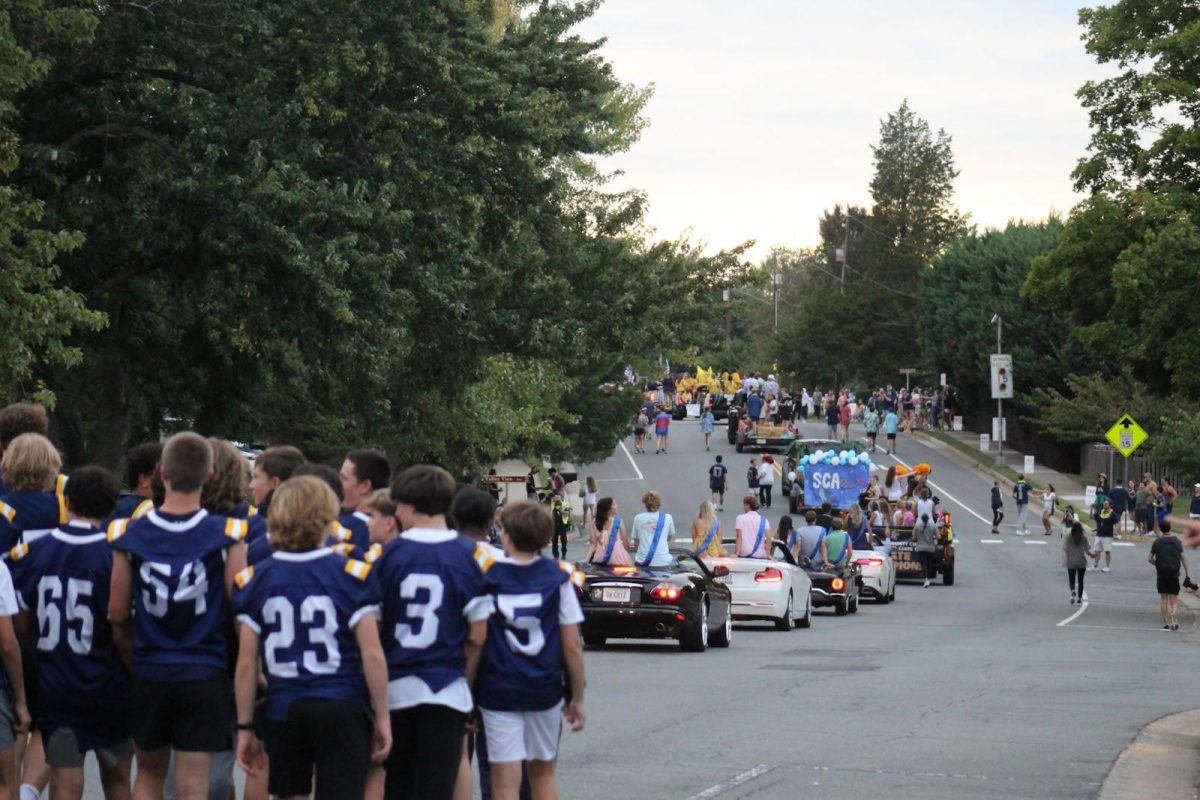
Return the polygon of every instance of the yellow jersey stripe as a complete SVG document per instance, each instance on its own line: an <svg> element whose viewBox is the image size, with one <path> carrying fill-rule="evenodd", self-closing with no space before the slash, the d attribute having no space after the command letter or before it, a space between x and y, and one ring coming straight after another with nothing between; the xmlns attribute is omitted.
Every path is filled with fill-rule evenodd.
<svg viewBox="0 0 1200 800"><path fill-rule="evenodd" d="M255 570L253 566L248 566L237 574L235 577L235 582L238 588L245 588L246 584L253 578Z"/></svg>
<svg viewBox="0 0 1200 800"><path fill-rule="evenodd" d="M56 488L55 492L58 503L59 513L59 524L66 524L69 519L65 495L65 490L67 478L64 474L58 474L56 481Z"/></svg>
<svg viewBox="0 0 1200 800"><path fill-rule="evenodd" d="M107 538L110 543L118 539L125 534L129 521L128 519L119 519L111 522L108 528L108 533Z"/></svg>
<svg viewBox="0 0 1200 800"><path fill-rule="evenodd" d="M352 559L347 561L345 567L345 571L355 577L361 580L366 580L372 566L364 562Z"/></svg>
<svg viewBox="0 0 1200 800"><path fill-rule="evenodd" d="M132 519L139 519L145 516L154 509L153 501L149 499L146 499L139 504L135 509L132 515Z"/></svg>
<svg viewBox="0 0 1200 800"><path fill-rule="evenodd" d="M248 525L245 521L234 518L228 518L225 527L225 535L230 538L236 541L240 541L245 538L248 532Z"/></svg>
<svg viewBox="0 0 1200 800"><path fill-rule="evenodd" d="M10 522L12 521L16 514L16 509L0 501L0 514Z"/></svg>
<svg viewBox="0 0 1200 800"><path fill-rule="evenodd" d="M10 560L16 561L24 557L29 551L29 544L21 543L11 549L10 554Z"/></svg>

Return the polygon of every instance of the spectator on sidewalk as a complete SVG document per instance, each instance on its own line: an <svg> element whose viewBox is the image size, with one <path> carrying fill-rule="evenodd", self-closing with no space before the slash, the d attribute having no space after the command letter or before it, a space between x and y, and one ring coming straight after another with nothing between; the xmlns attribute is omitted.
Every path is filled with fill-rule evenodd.
<svg viewBox="0 0 1200 800"><path fill-rule="evenodd" d="M1101 552L1105 557L1105 566L1100 570L1105 573L1110 571L1112 556L1112 545L1116 516L1110 501L1106 499L1096 519L1096 535L1093 570L1098 568Z"/></svg>
<svg viewBox="0 0 1200 800"><path fill-rule="evenodd" d="M1178 596L1180 591L1179 570L1182 565L1186 579L1190 581L1190 572L1188 563L1183 553L1181 541L1173 535L1170 522L1164 519L1158 524L1161 535L1151 546L1148 561L1156 567L1157 587L1160 598L1160 610L1164 624L1163 630L1178 630Z"/></svg>
<svg viewBox="0 0 1200 800"><path fill-rule="evenodd" d="M1119 483L1116 483L1107 494L1112 503L1114 512L1117 516L1117 524L1122 525L1126 515L1129 510L1130 499L1130 495L1127 489Z"/></svg>
<svg viewBox="0 0 1200 800"><path fill-rule="evenodd" d="M1004 517L1002 496L999 481L995 479L991 492L991 506L993 518L992 524L991 533L995 534L999 534L999 527Z"/></svg>
<svg viewBox="0 0 1200 800"><path fill-rule="evenodd" d="M1013 487L1012 496L1016 502L1017 512L1017 534L1021 536L1028 535L1027 523L1028 509L1031 489L1022 473Z"/></svg>
<svg viewBox="0 0 1200 800"><path fill-rule="evenodd" d="M1148 487L1147 481L1144 478L1138 485L1135 495L1135 504L1134 513L1135 533L1142 534L1147 533L1149 521L1149 509L1151 496Z"/></svg>

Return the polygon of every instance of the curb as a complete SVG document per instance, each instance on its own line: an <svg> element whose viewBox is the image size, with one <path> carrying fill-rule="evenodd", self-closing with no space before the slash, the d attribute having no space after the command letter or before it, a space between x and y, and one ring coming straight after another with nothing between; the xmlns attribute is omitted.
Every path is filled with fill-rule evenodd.
<svg viewBox="0 0 1200 800"><path fill-rule="evenodd" d="M1165 798L1200 798L1200 791L1197 787L1200 770L1200 709L1165 716L1143 728L1113 763L1101 786L1099 800L1141 800L1148 797Z"/></svg>

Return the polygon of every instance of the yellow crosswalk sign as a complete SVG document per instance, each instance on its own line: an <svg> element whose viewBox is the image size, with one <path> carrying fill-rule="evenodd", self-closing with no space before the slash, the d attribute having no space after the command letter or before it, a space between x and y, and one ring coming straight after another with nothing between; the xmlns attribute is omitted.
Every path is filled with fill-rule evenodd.
<svg viewBox="0 0 1200 800"><path fill-rule="evenodd" d="M1107 431L1106 438L1123 456L1128 457L1147 440L1148 434L1130 415L1125 414Z"/></svg>

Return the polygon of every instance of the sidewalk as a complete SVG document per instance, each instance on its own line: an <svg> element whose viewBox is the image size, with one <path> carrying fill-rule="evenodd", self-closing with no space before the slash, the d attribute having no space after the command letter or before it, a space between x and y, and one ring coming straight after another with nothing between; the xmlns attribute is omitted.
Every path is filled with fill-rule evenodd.
<svg viewBox="0 0 1200 800"><path fill-rule="evenodd" d="M1200 710L1194 710L1165 717L1145 727L1118 757L1102 784L1099 796L1100 800L1141 800L1147 798L1200 798L1197 788L1200 776Z"/></svg>
<svg viewBox="0 0 1200 800"><path fill-rule="evenodd" d="M968 431L953 432L916 430L912 433L929 446L943 447L961 461L1000 482L1004 497L1009 498L1016 474L1023 474L1025 454L1006 446L1001 462L994 442L987 452L979 451L979 433ZM1025 475L1028 483L1037 490L1049 484L1054 485L1058 500L1057 507L1060 513L1067 504L1073 506L1085 527L1091 531L1090 509L1085 504L1086 489L1076 478L1049 468L1039 462L1035 462L1035 470ZM1124 529L1118 532L1122 540L1137 542L1150 542L1154 537L1134 534L1130 513L1123 518ZM1175 514L1170 518L1174 525L1180 523L1182 518ZM1040 508L1040 501L1034 500L1034 507Z"/></svg>

